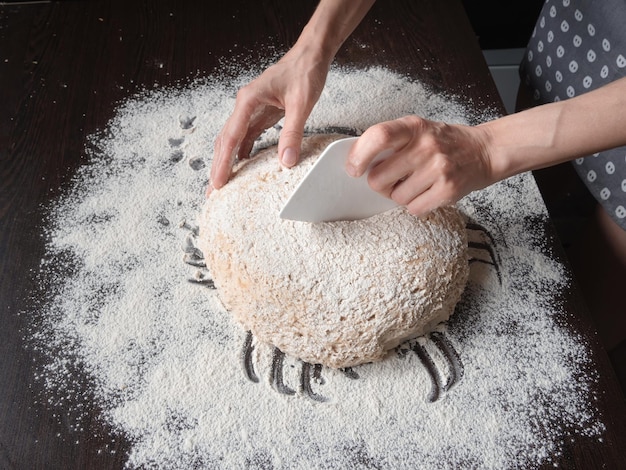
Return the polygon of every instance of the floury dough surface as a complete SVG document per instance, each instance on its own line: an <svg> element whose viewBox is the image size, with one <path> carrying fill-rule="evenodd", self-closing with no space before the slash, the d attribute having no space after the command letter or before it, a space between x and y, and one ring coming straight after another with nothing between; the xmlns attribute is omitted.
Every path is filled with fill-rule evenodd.
<svg viewBox="0 0 626 470"><path fill-rule="evenodd" d="M305 138L302 162L293 169L282 169L276 156L276 146L263 150L253 159L241 163L230 183L210 195L201 214L199 244L223 305L244 328L253 332L258 339L277 347L284 352L308 362L336 368L352 366L383 359L387 352L406 340L428 332L451 315L464 289L468 275L467 242L464 217L453 207L440 209L422 220L408 214L404 208L397 208L364 220L313 224L283 220L277 215L295 187L326 146L341 135L318 135Z"/></svg>

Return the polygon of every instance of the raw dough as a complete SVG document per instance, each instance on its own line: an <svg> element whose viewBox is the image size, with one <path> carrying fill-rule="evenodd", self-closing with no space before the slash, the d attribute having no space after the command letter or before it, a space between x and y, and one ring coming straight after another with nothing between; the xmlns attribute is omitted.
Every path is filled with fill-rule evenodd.
<svg viewBox="0 0 626 470"><path fill-rule="evenodd" d="M279 219L279 211L295 187L327 144L343 135L318 135L304 139L302 162L290 171L280 167L275 146L262 151L254 158L241 163L230 182L224 188L212 192L200 216L199 244L223 305L244 328L253 332L257 339L274 345L284 352L308 362L339 368L383 359L388 351L408 339L428 332L451 315L465 286L468 275L467 243L464 219L454 207L442 208L421 220L398 208L363 220L313 224Z"/></svg>

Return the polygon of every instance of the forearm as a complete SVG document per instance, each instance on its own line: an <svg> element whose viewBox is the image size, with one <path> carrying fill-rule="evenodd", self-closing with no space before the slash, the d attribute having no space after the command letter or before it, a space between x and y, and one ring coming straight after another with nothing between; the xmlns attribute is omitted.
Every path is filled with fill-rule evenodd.
<svg viewBox="0 0 626 470"><path fill-rule="evenodd" d="M626 79L621 79L594 91L574 98L537 107L504 117L481 125L487 136L486 145L490 158L491 169L494 181L508 177L521 172L550 166L610 148L626 145Z"/></svg>
<svg viewBox="0 0 626 470"><path fill-rule="evenodd" d="M373 4L375 0L321 0L314 13L302 32L296 46L318 47L318 52L330 63L341 46L356 28Z"/></svg>

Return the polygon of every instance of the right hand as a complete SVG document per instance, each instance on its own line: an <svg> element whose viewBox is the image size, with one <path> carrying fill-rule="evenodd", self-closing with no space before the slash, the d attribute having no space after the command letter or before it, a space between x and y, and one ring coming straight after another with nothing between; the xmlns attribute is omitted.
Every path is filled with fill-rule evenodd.
<svg viewBox="0 0 626 470"><path fill-rule="evenodd" d="M378 154L389 149L393 151L386 159L373 167L368 175L368 183L371 188L402 206L406 206L409 213L422 217L436 208L454 203L474 190L483 188L498 180L498 176L493 173L491 139L487 126L472 126L432 121L418 116L407 116L398 119L377 124L367 129L351 148L345 170L353 177L362 176Z"/></svg>
<svg viewBox="0 0 626 470"><path fill-rule="evenodd" d="M277 123L281 118L285 118L279 141L278 150L280 161L286 167L293 167L299 159L305 123L320 95L323 89L332 58L325 58L311 52L309 48L295 45L280 61L266 69L259 77L238 91L234 110L216 139L213 162L211 168L209 190L218 189L225 185L230 177L235 159L248 157L255 141L263 131Z"/></svg>

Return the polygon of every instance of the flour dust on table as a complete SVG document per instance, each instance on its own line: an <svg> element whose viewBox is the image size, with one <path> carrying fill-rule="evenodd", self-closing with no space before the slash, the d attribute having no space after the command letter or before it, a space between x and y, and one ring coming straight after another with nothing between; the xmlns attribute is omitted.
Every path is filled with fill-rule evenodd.
<svg viewBox="0 0 626 470"><path fill-rule="evenodd" d="M78 421L83 410L99 410L101 426L131 443L126 463L127 468L442 468L529 468L562 463L572 436L601 441L604 427L597 411L589 348L581 336L564 328L558 293L568 288L569 281L561 264L546 254L544 224L548 217L532 177L520 175L464 198L458 205L467 220L471 262L469 281L452 318L430 334L399 346L386 360L349 369L329 369L299 361L261 343L237 325L219 303L211 278L196 250L197 218L203 205L213 142L234 104L235 90L254 75L243 72L238 79L207 79L186 86L145 92L122 103L106 129L89 141L88 164L80 168L63 196L49 204L45 230L46 250L39 275L43 288L33 309L27 344L43 358L35 378L43 385L48 406L57 407ZM494 117L493 113L478 114L456 98L434 94L421 84L381 68L361 70L336 68L329 73L327 85L306 126L309 133L345 127L360 132L375 123L411 113L455 123L476 123ZM260 137L257 149L277 143L280 125Z"/></svg>

